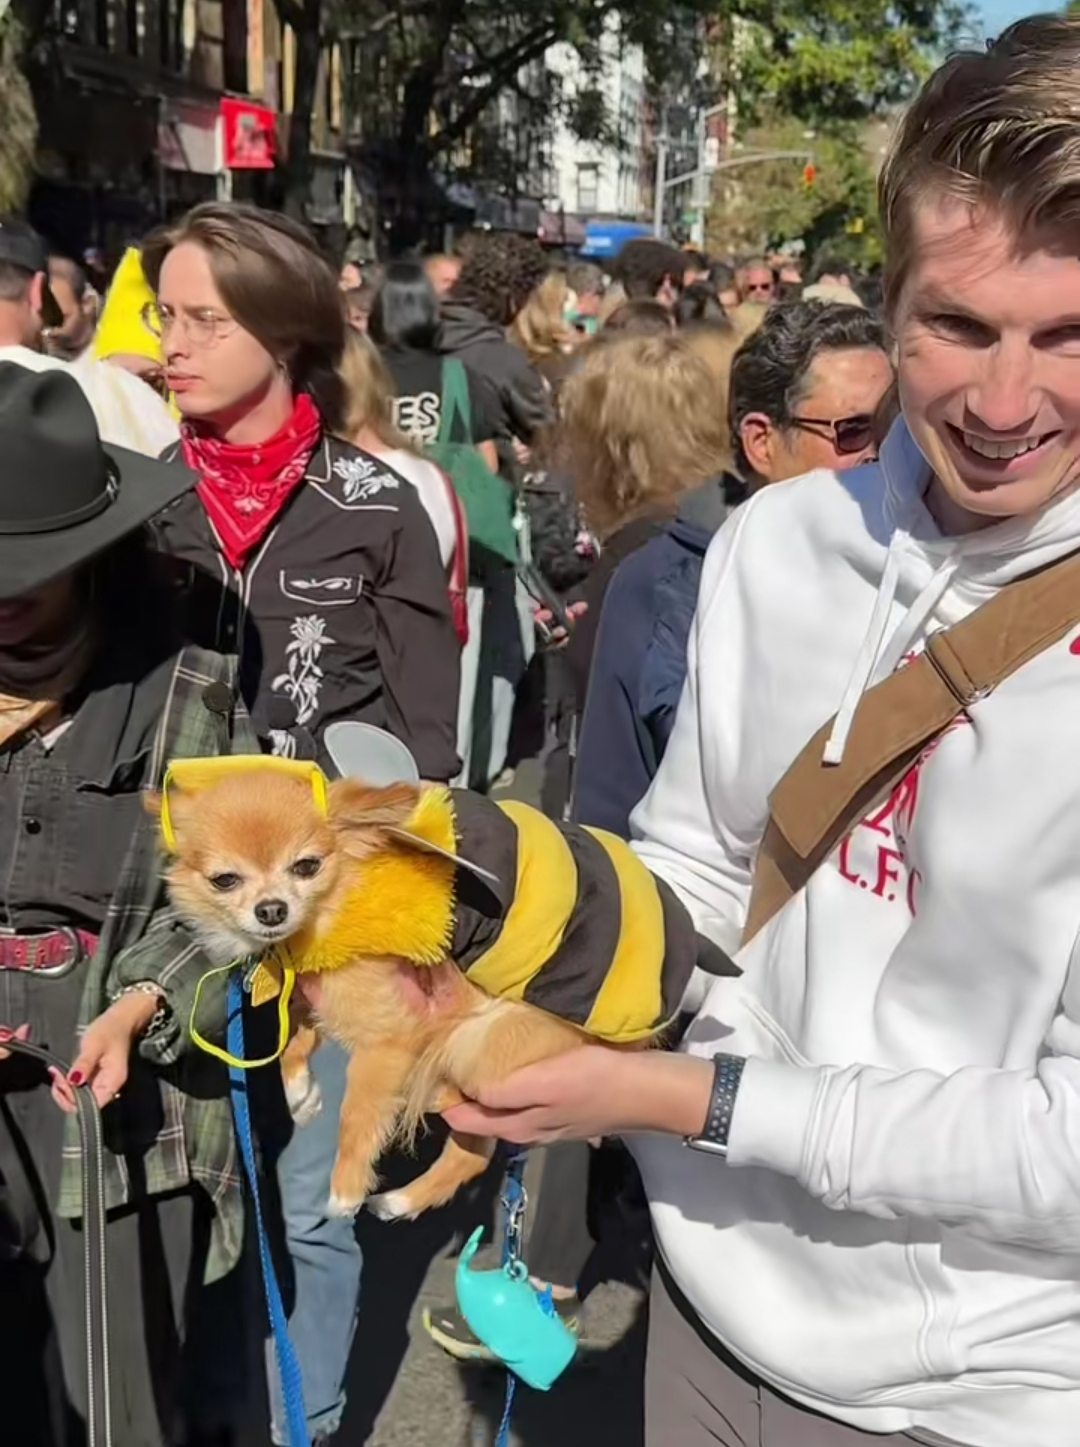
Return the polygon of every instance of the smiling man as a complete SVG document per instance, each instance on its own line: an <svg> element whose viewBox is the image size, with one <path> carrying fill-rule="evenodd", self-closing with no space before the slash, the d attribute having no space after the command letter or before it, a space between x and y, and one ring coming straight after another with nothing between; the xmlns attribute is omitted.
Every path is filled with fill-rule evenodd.
<svg viewBox="0 0 1080 1447"><path fill-rule="evenodd" d="M659 776L634 817L641 857L679 893L702 933L736 954L742 976L715 981L679 1055L618 1055L591 1049L516 1074L475 1105L447 1112L455 1127L529 1140L635 1132L663 1263L654 1282L646 1389L647 1447L844 1447L894 1441L989 1447L1074 1447L1080 1434L1080 225L1080 18L1042 18L1017 23L988 51L954 57L933 77L899 129L880 184L902 410L875 464L764 489L724 525L706 560L683 700Z"/></svg>

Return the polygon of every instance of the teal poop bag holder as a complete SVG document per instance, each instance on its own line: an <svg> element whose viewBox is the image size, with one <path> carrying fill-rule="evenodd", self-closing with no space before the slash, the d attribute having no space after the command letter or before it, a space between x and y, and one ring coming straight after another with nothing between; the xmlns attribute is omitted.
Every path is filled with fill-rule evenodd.
<svg viewBox="0 0 1080 1447"><path fill-rule="evenodd" d="M483 1233L482 1227L473 1232L460 1257L456 1275L457 1304L475 1336L519 1378L532 1388L547 1391L570 1363L576 1351L576 1338L556 1313L549 1291L540 1294L530 1283L525 1265L520 1259L495 1270L473 1271L470 1266Z"/></svg>
<svg viewBox="0 0 1080 1447"><path fill-rule="evenodd" d="M483 1233L482 1226L473 1233L462 1252L456 1272L456 1289L459 1308L475 1336L497 1356L515 1376L534 1389L547 1391L572 1361L577 1347L577 1337L560 1318L552 1302L550 1290L539 1292L529 1282L527 1269L520 1253L526 1198L522 1183L525 1152L511 1155L503 1200L506 1216L502 1266L496 1270L476 1271L470 1267Z"/></svg>

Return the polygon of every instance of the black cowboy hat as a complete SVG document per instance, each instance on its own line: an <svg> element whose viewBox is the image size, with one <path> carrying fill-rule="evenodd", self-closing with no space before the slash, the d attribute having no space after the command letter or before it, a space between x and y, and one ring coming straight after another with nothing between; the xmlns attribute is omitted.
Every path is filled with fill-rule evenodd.
<svg viewBox="0 0 1080 1447"><path fill-rule="evenodd" d="M135 452L101 443L93 411L75 378L61 370L33 371L8 361L0 364L0 599L16 598L80 566L151 519L193 486L196 477L183 466L161 463Z"/></svg>

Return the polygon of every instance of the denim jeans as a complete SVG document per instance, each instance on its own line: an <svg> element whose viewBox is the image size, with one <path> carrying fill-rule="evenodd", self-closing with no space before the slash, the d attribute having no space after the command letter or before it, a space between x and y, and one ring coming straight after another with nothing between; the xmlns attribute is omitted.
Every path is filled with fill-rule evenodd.
<svg viewBox="0 0 1080 1447"><path fill-rule="evenodd" d="M342 1048L324 1039L312 1057L311 1067L322 1093L322 1110L309 1124L296 1129L277 1166L288 1247L295 1279L295 1301L288 1328L302 1374L309 1435L332 1434L339 1427L345 1404L344 1382L356 1325L360 1288L361 1256L352 1221L328 1217L326 1210L345 1088L347 1057ZM283 1447L288 1440L281 1389L272 1343L268 1341L266 1353L273 1441Z"/></svg>

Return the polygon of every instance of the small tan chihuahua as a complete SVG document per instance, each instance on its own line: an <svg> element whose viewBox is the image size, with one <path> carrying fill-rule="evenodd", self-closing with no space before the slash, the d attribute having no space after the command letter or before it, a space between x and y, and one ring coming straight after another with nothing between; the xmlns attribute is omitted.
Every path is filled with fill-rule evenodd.
<svg viewBox="0 0 1080 1447"><path fill-rule="evenodd" d="M453 805L448 790L410 784L373 788L349 779L327 785L323 810L305 782L270 771L223 778L206 789L170 793L168 889L173 903L215 964L264 959L291 962L299 972L319 970L318 1009L298 1028L281 1059L286 1095L297 1122L308 1120L320 1106L308 1062L322 1031L350 1053L329 1211L347 1217L364 1205L385 1219L410 1218L448 1201L460 1186L482 1173L493 1154L494 1141L453 1132L436 1163L404 1189L375 1196L377 1159L392 1140L411 1140L425 1113L442 1110L519 1068L596 1040L596 1033L518 998L496 998L472 982L449 954L456 874L454 861L411 849L400 841L403 828L425 811L448 814L453 848ZM643 1048L654 1042L665 1022L658 1020L633 1040L611 1042L614 1048ZM637 861L634 898L657 885ZM161 815L161 796L151 796L147 808ZM668 906L666 900L660 930L661 963ZM541 880L539 904L543 906L549 887ZM626 935L617 913L615 935Z"/></svg>

